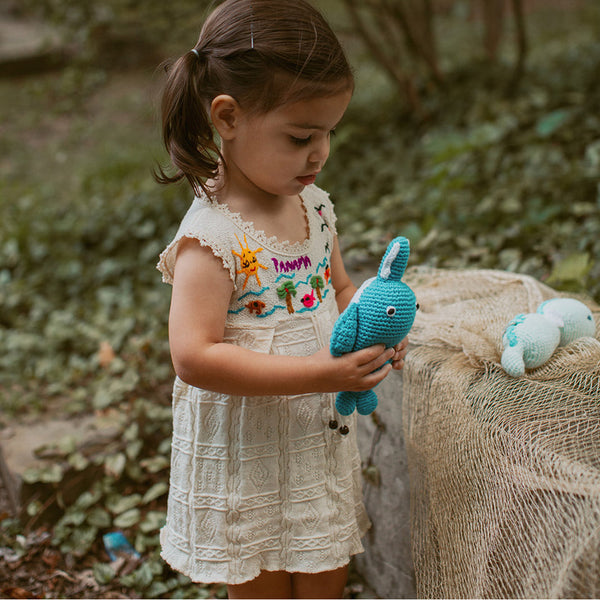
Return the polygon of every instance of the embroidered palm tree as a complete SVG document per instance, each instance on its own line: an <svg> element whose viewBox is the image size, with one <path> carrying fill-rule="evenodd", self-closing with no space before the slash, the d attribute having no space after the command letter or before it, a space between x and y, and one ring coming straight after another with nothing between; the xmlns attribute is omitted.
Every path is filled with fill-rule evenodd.
<svg viewBox="0 0 600 600"><path fill-rule="evenodd" d="M283 299L285 298L288 312L290 314L295 313L294 309L292 305L292 296L296 297L297 291L292 280L285 280L277 289L278 296Z"/></svg>
<svg viewBox="0 0 600 600"><path fill-rule="evenodd" d="M316 291L319 301L322 302L322 298L321 289L323 289L325 284L323 279L320 275L316 275L310 278L310 283L311 287Z"/></svg>

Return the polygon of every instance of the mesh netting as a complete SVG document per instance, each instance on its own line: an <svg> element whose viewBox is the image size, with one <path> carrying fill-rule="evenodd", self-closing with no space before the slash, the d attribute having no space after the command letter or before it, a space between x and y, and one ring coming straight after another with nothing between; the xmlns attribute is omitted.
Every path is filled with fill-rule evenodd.
<svg viewBox="0 0 600 600"><path fill-rule="evenodd" d="M516 380L506 375L500 366L502 332L514 314L534 311L542 301L562 295L529 277L494 271L449 271L412 269L404 279L414 289L421 307L410 335L411 348L404 372L404 423L411 489L412 544L418 597L519 597L523 598L600 597L600 341L584 337L556 351L548 363ZM580 297L592 309L597 327L600 322L600 306Z"/></svg>

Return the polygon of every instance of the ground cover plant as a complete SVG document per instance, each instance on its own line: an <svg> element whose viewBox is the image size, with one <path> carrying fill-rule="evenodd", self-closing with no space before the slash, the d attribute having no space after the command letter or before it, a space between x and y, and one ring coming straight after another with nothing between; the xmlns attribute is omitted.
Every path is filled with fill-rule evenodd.
<svg viewBox="0 0 600 600"><path fill-rule="evenodd" d="M222 597L221 586L196 586L169 570L159 558L157 532L164 519L169 454L171 369L167 340L168 286L162 284L154 265L191 200L186 186L158 187L151 177L155 162L166 159L160 147L155 101L161 75L144 59L116 70L89 57L58 72L0 81L0 104L5 115L0 126L0 368L0 428L7 430L13 423L89 412L113 423L113 434L102 446L82 447L69 438L39 452L49 466L25 474L26 482L37 491L20 522L0 507L0 589L5 596L72 597ZM357 93L333 141L333 153L321 180L339 207L339 229L349 266L356 268L375 265L391 237L405 234L411 241L411 264L453 268L476 267L505 269L531 274L561 289L586 292L600 301L600 133L600 10L590 2L567 14L548 11L529 18L532 48L520 87L509 97L504 84L512 74L511 60L491 65L460 48L456 63L446 56L443 90L419 89L424 113L416 117L357 40L348 37L348 46L357 67ZM102 535L118 528L141 555L111 562L103 547ZM344 32L350 26L341 7L330 1L326 6ZM75 478L92 482L70 495L63 492ZM460 18L447 33L459 45ZM347 593L359 595L359 583ZM169 52L154 48L160 58Z"/></svg>

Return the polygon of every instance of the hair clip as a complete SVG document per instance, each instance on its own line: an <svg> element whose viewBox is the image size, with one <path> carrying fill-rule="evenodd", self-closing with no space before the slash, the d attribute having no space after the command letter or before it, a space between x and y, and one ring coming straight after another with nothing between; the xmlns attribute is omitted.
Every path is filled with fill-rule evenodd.
<svg viewBox="0 0 600 600"><path fill-rule="evenodd" d="M191 53L192 52L195 54L197 58L201 58L200 57L198 50L196 48L192 48L194 49L191 49Z"/></svg>

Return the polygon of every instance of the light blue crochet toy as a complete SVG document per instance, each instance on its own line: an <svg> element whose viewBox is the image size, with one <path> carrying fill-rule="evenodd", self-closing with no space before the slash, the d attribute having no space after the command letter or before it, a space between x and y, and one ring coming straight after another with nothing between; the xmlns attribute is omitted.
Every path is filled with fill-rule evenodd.
<svg viewBox="0 0 600 600"><path fill-rule="evenodd" d="M330 349L332 355L337 356L381 343L388 347L396 345L407 335L412 326L415 317L417 306L414 292L401 280L407 264L410 251L409 241L403 237L397 237L389 245L380 265L377 276L365 281L356 293L346 309L339 317L334 326L331 338ZM336 400L336 409L342 416L350 415L356 407L359 414L366 415L375 410L378 400L373 390L359 392L343 391L338 393Z"/></svg>
<svg viewBox="0 0 600 600"><path fill-rule="evenodd" d="M548 361L558 346L563 346L581 337L593 337L595 333L595 325L591 311L584 303L571 298L555 298L542 303L535 313L520 314L513 318L505 330L502 338L504 349L501 360L502 368L512 377L522 376L526 369L536 368Z"/></svg>

